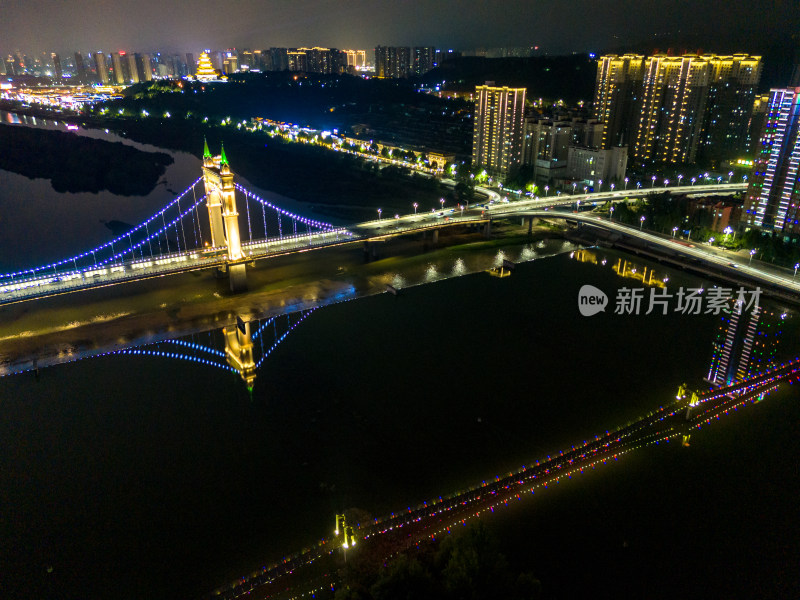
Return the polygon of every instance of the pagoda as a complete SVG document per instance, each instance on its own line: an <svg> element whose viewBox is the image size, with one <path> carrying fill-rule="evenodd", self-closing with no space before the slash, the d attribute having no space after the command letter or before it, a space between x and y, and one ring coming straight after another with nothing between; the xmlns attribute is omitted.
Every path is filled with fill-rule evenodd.
<svg viewBox="0 0 800 600"><path fill-rule="evenodd" d="M208 52L204 52L200 54L196 75L196 79L200 81L218 81L219 79L217 71L213 67Z"/></svg>

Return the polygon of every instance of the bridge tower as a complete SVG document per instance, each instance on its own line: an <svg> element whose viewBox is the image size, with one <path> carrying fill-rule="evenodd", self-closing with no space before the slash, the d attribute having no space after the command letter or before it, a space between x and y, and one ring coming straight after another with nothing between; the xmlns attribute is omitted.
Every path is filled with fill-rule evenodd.
<svg viewBox="0 0 800 600"><path fill-rule="evenodd" d="M206 141L204 142L203 177L207 197L206 202L208 208L212 242L213 247L227 246L228 263L227 267L231 290L235 292L245 290L247 286L246 280L245 259L241 246L233 175L223 147L219 156L213 157L210 152Z"/></svg>
<svg viewBox="0 0 800 600"><path fill-rule="evenodd" d="M252 390L256 374L256 366L253 357L253 345L250 327L250 323L245 323L238 315L236 325L230 326L224 328L225 345L225 352L227 361L231 367L238 371L242 378L245 382L249 390Z"/></svg>
<svg viewBox="0 0 800 600"><path fill-rule="evenodd" d="M211 154L206 140L204 142L203 167L203 177L206 195L206 203L209 215L210 228L211 232L211 243L213 247L218 247L226 245L221 211L222 202L221 193L221 180L219 176L220 167L219 159L216 160Z"/></svg>

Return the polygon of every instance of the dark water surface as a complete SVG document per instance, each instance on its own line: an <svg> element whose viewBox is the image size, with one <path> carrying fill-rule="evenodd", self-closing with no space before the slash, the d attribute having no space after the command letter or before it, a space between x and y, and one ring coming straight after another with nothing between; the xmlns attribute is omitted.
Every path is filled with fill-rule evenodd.
<svg viewBox="0 0 800 600"><path fill-rule="evenodd" d="M607 265L581 263L566 254L519 265L512 277L500 279L479 273L404 290L401 296L381 295L330 306L310 313L262 362L251 395L238 374L208 365L165 357L112 355L44 369L37 380L32 373L0 379L0 498L2 502L2 596L18 598L193 598L328 535L336 512L355 506L377 516L473 485L628 421L669 400L683 380L699 388L707 372L717 316L577 314L577 290L587 282L614 296L619 286L638 286L610 270L619 254L599 250ZM792 466L799 446L789 424L798 423L797 394L785 393L737 413L731 421L703 431L690 449L658 448L644 452L512 510L496 524L511 555L540 576L559 598L585 594L574 571L592 562L583 545L604 557L593 576L604 590L619 584L607 564L623 543L637 543L636 564L651 564L684 552L691 558L710 543L759 582L793 556L776 552L773 562L752 564L716 545L731 540L746 548L763 541L764 506L789 508L799 486ZM770 512L776 549L797 526L796 511ZM657 577L682 578L650 567L636 589L667 590ZM191 335L184 342L225 350L220 332ZM674 288L703 282L653 266ZM717 581L694 561L685 567L697 578Z"/></svg>

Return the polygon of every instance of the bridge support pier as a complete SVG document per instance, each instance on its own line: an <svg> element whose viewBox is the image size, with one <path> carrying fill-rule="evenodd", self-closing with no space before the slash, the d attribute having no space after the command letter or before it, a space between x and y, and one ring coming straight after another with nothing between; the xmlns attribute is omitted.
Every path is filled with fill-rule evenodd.
<svg viewBox="0 0 800 600"><path fill-rule="evenodd" d="M239 264L228 265L228 270L230 289L232 292L237 293L247 291L248 287L247 284L246 265L243 263Z"/></svg>
<svg viewBox="0 0 800 600"><path fill-rule="evenodd" d="M434 245L438 244L439 238L439 230L435 228L432 232L432 244Z"/></svg>
<svg viewBox="0 0 800 600"><path fill-rule="evenodd" d="M528 220L528 228L527 233L528 235L532 235L532 229L534 217L529 217Z"/></svg>
<svg viewBox="0 0 800 600"><path fill-rule="evenodd" d="M491 237L491 221L487 221L489 222L486 222L483 228L483 236L487 238Z"/></svg>
<svg viewBox="0 0 800 600"><path fill-rule="evenodd" d="M365 241L363 246L364 256L365 260L376 259L378 258L378 247L376 243L372 243Z"/></svg>

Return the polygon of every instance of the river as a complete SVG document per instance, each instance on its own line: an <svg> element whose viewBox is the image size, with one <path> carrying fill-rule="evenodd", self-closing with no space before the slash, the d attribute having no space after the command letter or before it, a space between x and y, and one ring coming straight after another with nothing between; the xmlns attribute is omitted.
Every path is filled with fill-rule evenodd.
<svg viewBox="0 0 800 600"><path fill-rule="evenodd" d="M265 356L250 392L239 374L225 368L223 332L207 326L171 342L173 355L117 354L90 357L0 379L0 596L11 598L192 599L329 535L337 512L355 507L377 517L478 483L617 426L669 401L682 381L697 389L704 387L722 318L709 314L615 314L613 307L588 318L578 314L578 292L587 283L615 298L623 288L653 289L635 278L646 268L672 292L682 287L710 287L712 283L610 250L578 251L562 244L545 253L525 244L501 250L520 261L510 278L457 269L458 257L446 248L405 264L390 256L372 263L420 285L402 286L400 295L381 294L332 304L307 313L282 315L261 332L255 359ZM797 494L800 488L794 460L800 447L792 429L800 420L794 387L701 432L689 448L653 448L512 508L492 522L511 558L539 576L549 597L612 596L664 597L703 589L708 597L738 591L772 596L797 580ZM40 224L42 207L83 203L69 250L108 238L92 211L105 205L103 217L135 222L165 202L162 187L183 188L197 176L179 177L177 157L162 186L145 199L79 198L47 192L41 181L14 180L13 194L45 202L18 219L27 230ZM765 302L780 329L777 359L796 351L798 315L784 307ZM16 261L27 243L2 248ZM43 244L41 257L53 257L59 246ZM683 565L696 587L674 572ZM164 343L137 349L166 352ZM486 260L495 260L498 248L486 249ZM629 260L624 278L614 267ZM268 321L254 318L251 331Z"/></svg>

